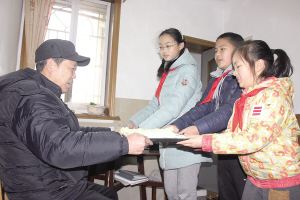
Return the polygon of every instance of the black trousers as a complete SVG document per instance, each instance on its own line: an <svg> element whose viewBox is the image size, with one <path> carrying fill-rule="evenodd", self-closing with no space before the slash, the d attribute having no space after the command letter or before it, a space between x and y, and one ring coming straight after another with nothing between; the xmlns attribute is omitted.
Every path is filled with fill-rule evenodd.
<svg viewBox="0 0 300 200"><path fill-rule="evenodd" d="M218 155L218 176L219 196L219 200L241 200L243 192L247 177L242 168L238 159L238 155Z"/></svg>
<svg viewBox="0 0 300 200"><path fill-rule="evenodd" d="M118 200L118 198L116 190L112 189L112 188L97 184L87 181L88 182L88 186L86 190L77 200Z"/></svg>

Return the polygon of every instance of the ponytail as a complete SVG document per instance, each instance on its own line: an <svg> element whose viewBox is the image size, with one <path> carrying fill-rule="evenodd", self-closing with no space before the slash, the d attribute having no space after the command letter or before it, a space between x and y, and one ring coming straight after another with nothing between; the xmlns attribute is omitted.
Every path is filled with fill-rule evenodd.
<svg viewBox="0 0 300 200"><path fill-rule="evenodd" d="M249 40L251 41L246 41L237 49L234 51L237 53L247 62L249 63L252 72L254 77L255 77L255 62L259 60L260 59L264 60L265 64L265 68L258 78L262 78L264 79L269 77L273 77L273 76L278 78L285 77L290 77L293 73L293 66L292 66L289 58L285 51L284 51L280 49L270 49L266 42L265 42L261 40ZM274 54L278 56L277 57L274 62Z"/></svg>
<svg viewBox="0 0 300 200"><path fill-rule="evenodd" d="M159 78L161 78L164 72L168 73L169 70L172 65L184 52L186 47L186 43L185 39L179 30L178 30L174 28L169 28L171 29L167 29L160 34L159 37L160 37L165 34L168 34L179 44L183 42L184 42L184 47L185 48L181 49L179 56L175 59L166 63L167 62L163 59L161 64L159 68L158 67L157 76Z"/></svg>
<svg viewBox="0 0 300 200"><path fill-rule="evenodd" d="M280 49L275 49L271 51L273 52L273 54L277 55L277 59L274 61L273 66L275 74L274 76L278 78L281 77L290 77L293 73L293 66L292 66L289 58L285 51L284 51Z"/></svg>

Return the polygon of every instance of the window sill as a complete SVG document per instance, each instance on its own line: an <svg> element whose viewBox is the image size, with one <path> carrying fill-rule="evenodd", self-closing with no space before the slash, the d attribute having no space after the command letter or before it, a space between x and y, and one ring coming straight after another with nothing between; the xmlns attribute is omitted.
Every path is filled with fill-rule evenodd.
<svg viewBox="0 0 300 200"><path fill-rule="evenodd" d="M118 116L110 116L98 115L82 114L75 114L77 118L84 119L92 119L107 120L116 120L120 121L120 117Z"/></svg>

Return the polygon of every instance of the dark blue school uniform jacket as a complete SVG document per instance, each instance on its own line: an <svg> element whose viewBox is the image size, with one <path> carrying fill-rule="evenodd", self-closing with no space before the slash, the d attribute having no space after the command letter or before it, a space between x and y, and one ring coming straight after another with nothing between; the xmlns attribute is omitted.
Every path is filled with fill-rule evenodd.
<svg viewBox="0 0 300 200"><path fill-rule="evenodd" d="M229 120L231 116L233 111L233 107L236 100L241 97L241 91L235 77L231 74L228 74L225 78L223 82L220 90L219 99L219 106L217 109L217 100L216 98L209 102L203 104L199 106L196 106L191 109L181 117L172 123L172 125L175 125L180 131L190 126L195 125L198 129L201 134L213 133L217 133L221 132L226 129ZM201 99L196 105L200 104L207 96L213 84L216 80L216 78L212 78L208 83L208 85Z"/></svg>

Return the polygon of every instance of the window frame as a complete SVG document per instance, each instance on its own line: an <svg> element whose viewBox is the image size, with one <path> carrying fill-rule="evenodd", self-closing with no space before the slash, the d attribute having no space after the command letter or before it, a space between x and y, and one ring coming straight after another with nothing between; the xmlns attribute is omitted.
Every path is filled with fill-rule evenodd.
<svg viewBox="0 0 300 200"><path fill-rule="evenodd" d="M109 70L108 61L108 49L110 25L111 9L111 2L104 1L100 0L83 0L85 1L97 4L101 4L106 6L107 7L106 20L108 23L106 23L105 28L105 34L106 36L104 42L104 49L107 50L103 52L103 61L102 59L103 65L101 81L101 91L100 98L101 106L105 106L105 99L106 93L105 91L107 87L108 81L106 81L107 77L107 71ZM71 14L70 31L69 35L69 39L76 47L77 38L78 24L79 12L80 4L80 0L72 0L72 4L71 9L72 9ZM63 100L68 103L72 101L71 98L72 100L73 87L71 87L65 95Z"/></svg>
<svg viewBox="0 0 300 200"><path fill-rule="evenodd" d="M107 90L106 88L105 101L105 106L108 110L107 114L110 118L111 117L115 116L115 103L116 85L117 69L118 57L119 37L120 27L121 5L121 0L111 0L111 8L110 33L109 39L110 43L108 47L108 53L109 51L108 57L110 58L107 64L108 64L107 76L108 84L106 84ZM109 0L105 0L103 1L107 1Z"/></svg>
<svg viewBox="0 0 300 200"><path fill-rule="evenodd" d="M116 83L117 72L118 54L119 40L120 24L121 8L122 0L101 0L103 1L111 3L111 10L110 15L111 13L110 19L108 45L107 63L106 82L105 97L104 104L107 109L104 116L95 116L84 114L76 114L77 118L94 119L105 119L120 120L119 116L115 116L115 105Z"/></svg>
<svg viewBox="0 0 300 200"><path fill-rule="evenodd" d="M120 26L120 22L121 8L122 0L100 0L102 1L111 3L110 10L110 14L109 27L107 31L109 32L108 37L108 41L106 58L107 60L106 65L106 69L105 90L101 92L103 94L104 91L104 105L107 109L106 108L105 116L94 116L82 114L76 114L77 118L95 119L99 119L99 117L102 119L110 118L114 118L114 120L120 120L119 116L115 116L115 104L116 84L117 68L118 56L119 36ZM77 27L73 27L70 31L70 41L76 42L76 39L73 39L74 35L73 29L77 29ZM70 94L67 93L66 99L70 98ZM95 2L97 0L88 0ZM75 19L70 19L73 20Z"/></svg>

